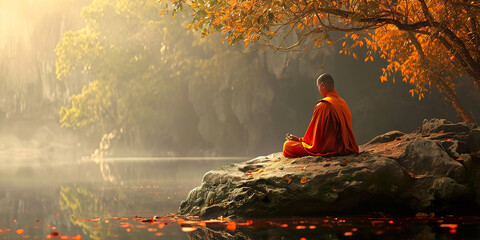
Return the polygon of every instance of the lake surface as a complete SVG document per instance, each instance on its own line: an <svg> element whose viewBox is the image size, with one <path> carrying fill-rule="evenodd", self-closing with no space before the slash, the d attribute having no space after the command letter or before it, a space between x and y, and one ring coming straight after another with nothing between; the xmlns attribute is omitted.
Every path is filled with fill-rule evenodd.
<svg viewBox="0 0 480 240"><path fill-rule="evenodd" d="M99 162L85 161L50 163L41 159L26 161L1 162L0 173L0 239L246 239L414 239L480 239L480 218L475 216L420 216L411 218L387 216L381 214L366 216L326 216L318 218L259 219L234 222L222 221L184 221L171 214L176 212L181 201L186 198L189 191L200 184L203 175L213 168L245 160L240 158L224 159L141 159L130 158L126 159L108 159Z"/></svg>

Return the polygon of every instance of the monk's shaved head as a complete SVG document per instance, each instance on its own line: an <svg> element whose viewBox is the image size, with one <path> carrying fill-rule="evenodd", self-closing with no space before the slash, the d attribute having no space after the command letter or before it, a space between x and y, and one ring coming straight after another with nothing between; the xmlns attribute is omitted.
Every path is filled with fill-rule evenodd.
<svg viewBox="0 0 480 240"><path fill-rule="evenodd" d="M335 82L334 84L332 76L329 75L331 74L325 73L321 75L317 79L317 86L320 86L321 83L323 83L331 90L335 89Z"/></svg>
<svg viewBox="0 0 480 240"><path fill-rule="evenodd" d="M325 73L321 75L317 78L317 86L320 86L321 83L324 83L326 88L330 91L330 90L334 90L334 81L331 75L327 73Z"/></svg>

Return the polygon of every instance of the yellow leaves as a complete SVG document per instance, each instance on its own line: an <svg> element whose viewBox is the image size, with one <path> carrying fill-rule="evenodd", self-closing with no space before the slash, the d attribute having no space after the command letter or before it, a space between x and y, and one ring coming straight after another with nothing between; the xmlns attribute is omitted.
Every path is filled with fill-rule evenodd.
<svg viewBox="0 0 480 240"><path fill-rule="evenodd" d="M164 9L164 10L159 13L159 16L163 16L167 10L167 8Z"/></svg>
<svg viewBox="0 0 480 240"><path fill-rule="evenodd" d="M197 29L202 22L201 20L199 21L195 24L195 29Z"/></svg>

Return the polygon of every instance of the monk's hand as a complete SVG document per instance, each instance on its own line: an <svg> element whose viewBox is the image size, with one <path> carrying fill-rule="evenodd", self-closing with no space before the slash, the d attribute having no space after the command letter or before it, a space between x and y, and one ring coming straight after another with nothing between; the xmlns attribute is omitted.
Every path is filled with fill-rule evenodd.
<svg viewBox="0 0 480 240"><path fill-rule="evenodd" d="M288 140L299 141L299 138L294 135L287 133L286 136L287 141Z"/></svg>

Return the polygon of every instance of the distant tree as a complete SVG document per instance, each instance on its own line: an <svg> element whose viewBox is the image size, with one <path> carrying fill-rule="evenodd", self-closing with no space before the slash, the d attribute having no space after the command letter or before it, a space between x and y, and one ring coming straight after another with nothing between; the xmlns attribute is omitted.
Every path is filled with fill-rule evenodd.
<svg viewBox="0 0 480 240"><path fill-rule="evenodd" d="M357 59L355 48L365 46L368 50L364 61L373 61L373 53L378 52L388 63L380 77L382 82L390 78L395 81L395 72L401 73L403 80L415 86L410 92L421 100L432 85L444 94L446 100L453 105L460 121L472 122L472 118L458 100L453 79L463 76L468 76L476 86L480 87L480 2L461 0L294 0L290 1L278 0L170 0L171 4L166 7L173 5L173 14L184 9L184 5L188 5L194 12L194 19L188 27L201 30L203 37L217 31L227 34L223 40L233 44L243 40L246 46L252 41L279 51L308 51L315 47L323 47L342 42L341 54L351 55ZM286 45L285 37L295 33L298 41ZM341 32L346 34L336 40L331 37L331 32Z"/></svg>
<svg viewBox="0 0 480 240"><path fill-rule="evenodd" d="M174 153L185 154L250 154L257 149L267 127L274 95L272 80L276 77L260 64L260 54L241 54L238 48L222 44L216 39L201 39L198 33L187 31L177 26L190 21L187 14L182 14L173 19L157 16L162 8L157 2L149 0L95 0L81 11L87 26L76 31L67 32L57 46L56 72L57 78L77 90L70 92L70 103L60 109L60 122L62 126L89 133L99 139L104 133L123 128L123 139L128 142L128 146L137 149L143 148L157 154Z"/></svg>

